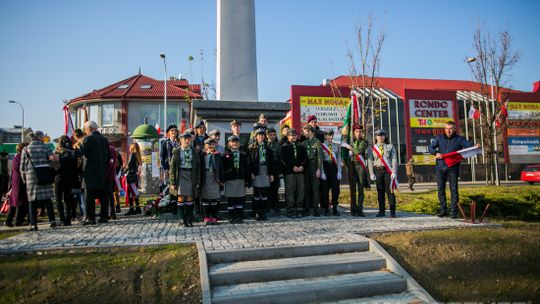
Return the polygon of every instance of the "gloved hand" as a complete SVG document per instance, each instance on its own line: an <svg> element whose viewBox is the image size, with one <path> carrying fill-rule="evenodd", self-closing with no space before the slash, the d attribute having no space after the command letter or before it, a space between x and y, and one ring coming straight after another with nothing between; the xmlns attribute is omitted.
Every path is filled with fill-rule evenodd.
<svg viewBox="0 0 540 304"><path fill-rule="evenodd" d="M391 179L395 179L396 177L396 176L393 172L391 175Z"/></svg>
<svg viewBox="0 0 540 304"><path fill-rule="evenodd" d="M370 178L373 182L374 181L376 180L376 176L375 175L371 175Z"/></svg>
<svg viewBox="0 0 540 304"><path fill-rule="evenodd" d="M340 180L341 180L342 176L341 173L338 173L337 175L337 179Z"/></svg>
<svg viewBox="0 0 540 304"><path fill-rule="evenodd" d="M352 156L353 154L352 150L349 150L349 156Z"/></svg>
<svg viewBox="0 0 540 304"><path fill-rule="evenodd" d="M320 176L320 177L322 180L326 180L326 174L324 173L323 172Z"/></svg>

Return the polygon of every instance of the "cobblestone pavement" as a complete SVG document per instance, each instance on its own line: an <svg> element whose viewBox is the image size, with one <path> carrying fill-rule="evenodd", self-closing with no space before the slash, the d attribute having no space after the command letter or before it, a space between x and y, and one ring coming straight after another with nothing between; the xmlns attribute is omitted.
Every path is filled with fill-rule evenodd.
<svg viewBox="0 0 540 304"><path fill-rule="evenodd" d="M375 218L376 210L366 210L367 218L351 217L345 209L340 217L307 217L299 219L290 219L284 216L272 217L266 222L257 222L253 220L246 220L244 224L231 224L223 222L216 226L206 226L197 222L193 228L184 228L176 222L141 216L127 217L121 215L118 219L105 224L84 227L76 224L72 226L52 229L44 228L36 232L26 232L4 240L0 241L0 253L12 253L22 251L79 247L84 246L110 246L185 243L202 241L208 251L241 248L332 243L354 241L359 239L358 235L376 232L470 227L474 226L459 220L443 219L433 216L399 212L397 218Z"/></svg>

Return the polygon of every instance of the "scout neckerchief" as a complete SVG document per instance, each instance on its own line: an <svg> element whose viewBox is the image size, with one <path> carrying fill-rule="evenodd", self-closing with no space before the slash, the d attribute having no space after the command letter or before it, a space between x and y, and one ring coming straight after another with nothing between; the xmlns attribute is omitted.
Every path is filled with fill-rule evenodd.
<svg viewBox="0 0 540 304"><path fill-rule="evenodd" d="M181 152L183 153L184 159L184 168L190 168L192 167L191 160L191 150L189 147L184 150L185 149L181 148Z"/></svg>
<svg viewBox="0 0 540 304"><path fill-rule="evenodd" d="M297 157L297 151L296 142L292 143L293 147L294 156L295 160Z"/></svg>
<svg viewBox="0 0 540 304"><path fill-rule="evenodd" d="M332 149L332 145L330 144L331 145L322 144L322 146L323 150L327 153L334 164L337 165L337 161L333 151Z"/></svg>
<svg viewBox="0 0 540 304"><path fill-rule="evenodd" d="M214 166L214 153L210 152L206 155L209 157L208 160L208 170L211 172L213 172Z"/></svg>
<svg viewBox="0 0 540 304"><path fill-rule="evenodd" d="M259 144L259 162L262 163L266 162L266 150L264 144Z"/></svg>
<svg viewBox="0 0 540 304"><path fill-rule="evenodd" d="M385 168L388 174L392 175L392 171L384 158L383 158L381 153L376 145L374 145L373 144L372 149L381 161L381 162ZM391 187L392 191L394 191L398 189L398 183L396 177L394 176L395 177L391 179ZM384 151L381 144L381 146L380 150Z"/></svg>
<svg viewBox="0 0 540 304"><path fill-rule="evenodd" d="M234 150L236 151L233 151L233 161L234 167L237 171L239 169L240 163L240 154L238 150Z"/></svg>

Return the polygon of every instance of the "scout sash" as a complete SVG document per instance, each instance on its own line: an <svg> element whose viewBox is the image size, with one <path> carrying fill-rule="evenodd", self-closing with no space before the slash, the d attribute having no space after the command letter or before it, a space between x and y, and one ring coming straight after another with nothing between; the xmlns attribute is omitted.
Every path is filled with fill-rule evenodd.
<svg viewBox="0 0 540 304"><path fill-rule="evenodd" d="M323 143L322 146L323 150L328 154L332 161L336 166L338 165L337 162L336 158L333 152L333 151L330 150L327 145Z"/></svg>
<svg viewBox="0 0 540 304"><path fill-rule="evenodd" d="M359 154L355 158L363 168L366 172L367 170L366 165L363 156ZM341 146L347 149L352 152L352 148L349 144L345 143L342 143Z"/></svg>
<svg viewBox="0 0 540 304"><path fill-rule="evenodd" d="M392 175L392 172L389 166L386 161L381 155L379 150L376 145L372 145L372 149L381 161L381 162L385 168L388 174ZM397 190L398 188L398 182L396 177L394 176L395 177L391 179L391 187L392 191Z"/></svg>

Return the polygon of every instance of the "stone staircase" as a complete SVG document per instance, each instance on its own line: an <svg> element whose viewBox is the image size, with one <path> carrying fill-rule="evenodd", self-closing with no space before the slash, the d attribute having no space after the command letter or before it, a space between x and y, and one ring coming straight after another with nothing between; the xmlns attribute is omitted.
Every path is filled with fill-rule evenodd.
<svg viewBox="0 0 540 304"><path fill-rule="evenodd" d="M420 303L433 302L432 298L407 274L393 271L388 268L386 253L381 254L377 251L383 248L371 246L368 238L357 242L320 245L310 245L287 247L275 247L206 252L205 261L206 267L201 267L201 271L207 270L207 277L203 279L203 303L362 303L366 302L379 303Z"/></svg>

